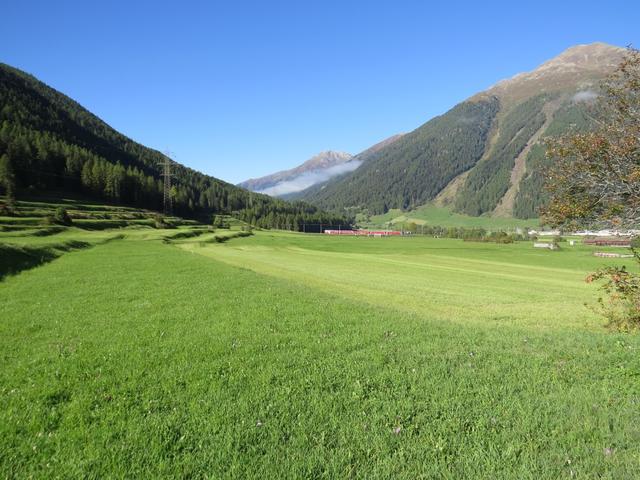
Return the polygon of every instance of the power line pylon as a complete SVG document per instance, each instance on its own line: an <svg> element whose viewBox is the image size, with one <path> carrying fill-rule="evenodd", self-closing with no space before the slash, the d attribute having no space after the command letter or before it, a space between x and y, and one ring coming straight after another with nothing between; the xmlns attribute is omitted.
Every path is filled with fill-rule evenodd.
<svg viewBox="0 0 640 480"><path fill-rule="evenodd" d="M173 175L171 172L172 161L169 156L169 152L165 152L163 163L163 171L161 175L164 179L163 199L164 215L172 215L172 208L171 185L171 178Z"/></svg>

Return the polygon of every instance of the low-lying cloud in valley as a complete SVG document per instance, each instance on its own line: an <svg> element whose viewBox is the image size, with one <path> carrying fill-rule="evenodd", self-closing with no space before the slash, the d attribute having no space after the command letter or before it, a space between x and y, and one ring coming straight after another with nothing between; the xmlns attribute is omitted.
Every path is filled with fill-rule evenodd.
<svg viewBox="0 0 640 480"><path fill-rule="evenodd" d="M350 161L324 169L305 172L297 176L290 180L286 180L259 192L272 196L280 196L301 191L314 185L325 181L335 176L352 171L358 168L362 162L358 160L352 160Z"/></svg>

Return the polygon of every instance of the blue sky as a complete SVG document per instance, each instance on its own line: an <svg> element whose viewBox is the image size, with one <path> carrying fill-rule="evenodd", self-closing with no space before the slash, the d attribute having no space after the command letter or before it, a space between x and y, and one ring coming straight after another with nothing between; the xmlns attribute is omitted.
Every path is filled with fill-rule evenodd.
<svg viewBox="0 0 640 480"><path fill-rule="evenodd" d="M108 2L4 0L1 9L0 60L28 72L73 98L121 132L150 147L172 151L179 162L233 183L297 165L320 151L330 149L356 153L393 134L409 131L498 80L533 68L572 45L600 41L617 45L640 44L640 2L622 1L505 2L311 1Z"/></svg>

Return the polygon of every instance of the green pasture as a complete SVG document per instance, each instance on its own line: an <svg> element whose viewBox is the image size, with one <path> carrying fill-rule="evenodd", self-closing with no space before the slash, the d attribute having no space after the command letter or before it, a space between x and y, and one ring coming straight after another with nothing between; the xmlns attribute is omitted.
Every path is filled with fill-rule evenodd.
<svg viewBox="0 0 640 480"><path fill-rule="evenodd" d="M370 227L391 226L401 228L403 224L414 223L418 225L426 225L448 227L465 227L469 228L478 227L489 229L515 230L517 228L536 227L540 224L538 219L520 219L485 216L475 217L453 212L447 207L441 207L431 204L427 204L407 212L396 209L391 209L385 214L372 216L364 225Z"/></svg>
<svg viewBox="0 0 640 480"><path fill-rule="evenodd" d="M74 241L79 248L59 249L55 257L34 265L23 264L0 280L0 350L0 478L490 478L494 479L635 478L640 470L640 338L611 332L586 304L595 302L598 290L582 280L594 268L626 260L595 258L590 247L562 245L561 251L535 251L530 242L502 245L427 238L351 238L263 231L252 234L187 226L162 231L144 226L98 230L72 227L37 235L38 228L0 232L0 254L6 260L19 250L44 251Z"/></svg>

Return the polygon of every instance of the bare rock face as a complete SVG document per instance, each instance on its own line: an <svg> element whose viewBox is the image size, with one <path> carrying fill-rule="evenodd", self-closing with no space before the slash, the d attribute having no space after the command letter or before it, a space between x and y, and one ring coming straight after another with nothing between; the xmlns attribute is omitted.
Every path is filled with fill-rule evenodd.
<svg viewBox="0 0 640 480"><path fill-rule="evenodd" d="M584 44L571 47L552 59L542 64L534 70L530 72L519 73L511 78L500 81L486 91L479 94L475 97L482 97L488 95L495 95L505 104L511 104L544 92L583 89L587 89L595 85L604 77L615 69L624 55L625 49L603 43Z"/></svg>
<svg viewBox="0 0 640 480"><path fill-rule="evenodd" d="M578 45L569 48L556 57L546 62L528 75L532 77L537 77L553 72L558 73L588 71L594 71L598 73L607 73L617 66L625 50L624 48L613 46L603 43L598 43Z"/></svg>

